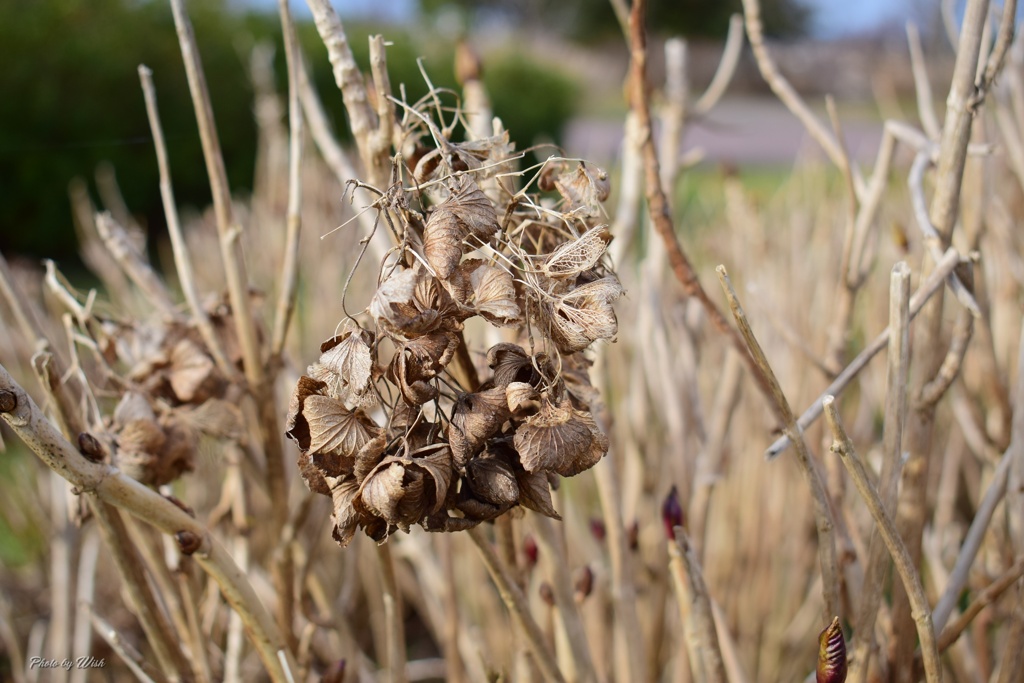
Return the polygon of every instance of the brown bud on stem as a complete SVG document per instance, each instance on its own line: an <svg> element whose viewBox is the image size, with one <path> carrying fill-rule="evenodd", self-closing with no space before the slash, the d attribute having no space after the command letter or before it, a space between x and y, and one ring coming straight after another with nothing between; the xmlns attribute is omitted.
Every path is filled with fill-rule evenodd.
<svg viewBox="0 0 1024 683"><path fill-rule="evenodd" d="M85 458L94 463L103 462L105 455L104 448L97 438L88 432L80 432L77 438L78 449Z"/></svg>
<svg viewBox="0 0 1024 683"><path fill-rule="evenodd" d="M5 390L0 391L0 412L7 413L14 411L17 405L17 395L13 392Z"/></svg>
<svg viewBox="0 0 1024 683"><path fill-rule="evenodd" d="M541 598L544 603L551 607L555 606L555 598L552 586L546 581L540 584L538 591Z"/></svg>
<svg viewBox="0 0 1024 683"><path fill-rule="evenodd" d="M175 538L182 553L187 556L190 556L198 550L202 544L202 539L199 535L187 530L183 530L175 533Z"/></svg>
<svg viewBox="0 0 1024 683"><path fill-rule="evenodd" d="M583 565L576 573L574 580L574 596L577 603L580 603L590 595L593 589L594 581L594 575L593 570L587 565Z"/></svg>
<svg viewBox="0 0 1024 683"><path fill-rule="evenodd" d="M683 512L678 493L677 487L673 485L662 506L662 518L667 538L671 540L675 538L674 528L678 526L683 526Z"/></svg>

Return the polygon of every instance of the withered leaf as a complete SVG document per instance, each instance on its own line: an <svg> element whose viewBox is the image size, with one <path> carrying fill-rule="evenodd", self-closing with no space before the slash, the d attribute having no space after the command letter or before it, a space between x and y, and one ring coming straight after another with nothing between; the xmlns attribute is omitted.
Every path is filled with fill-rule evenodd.
<svg viewBox="0 0 1024 683"><path fill-rule="evenodd" d="M428 456L413 458L388 456L373 470L361 484L356 506L385 521L407 531L410 525L440 511L447 496L451 478L451 454L447 448L439 448Z"/></svg>
<svg viewBox="0 0 1024 683"><path fill-rule="evenodd" d="M311 395L304 400L303 414L309 426L310 434L309 450L315 464L328 476L339 476L352 473L356 453L369 441L383 432L366 414L359 410L349 411L341 402L329 397L317 395Z"/></svg>
<svg viewBox="0 0 1024 683"><path fill-rule="evenodd" d="M566 400L558 404L544 400L538 413L530 417L517 429L514 439L514 444L524 468L529 472L551 471L563 476L572 476L589 468L598 462L607 450L608 442L600 433L590 415L573 409L570 402Z"/></svg>
<svg viewBox="0 0 1024 683"><path fill-rule="evenodd" d="M521 409L537 401L540 396L539 392L529 383L521 382L511 382L505 387L506 399L509 410L515 413Z"/></svg>
<svg viewBox="0 0 1024 683"><path fill-rule="evenodd" d="M611 303L625 292L615 278L607 277L580 286L559 296L553 303L546 305L551 336L561 352L568 354L583 350L596 340L613 338L617 331L617 321Z"/></svg>
<svg viewBox="0 0 1024 683"><path fill-rule="evenodd" d="M574 277L594 267L606 250L612 238L607 225L600 225L590 229L578 238L564 243L555 249L540 266L541 271L548 277L558 279Z"/></svg>
<svg viewBox="0 0 1024 683"><path fill-rule="evenodd" d="M331 519L333 526L332 535L335 541L342 547L347 547L354 535L359 521L359 515L352 503L358 493L359 486L352 477L342 477L338 478L328 478L329 494L332 498L333 505Z"/></svg>
<svg viewBox="0 0 1024 683"><path fill-rule="evenodd" d="M554 508L546 473L540 472L532 473L516 468L516 477L520 492L519 499L519 505L554 519L562 519Z"/></svg>
<svg viewBox="0 0 1024 683"><path fill-rule="evenodd" d="M192 428L210 437L239 442L244 442L246 437L242 413L238 406L231 402L221 399L211 398L199 405L179 408L176 413L181 420Z"/></svg>
<svg viewBox="0 0 1024 683"><path fill-rule="evenodd" d="M483 241L489 240L499 228L496 212L493 205L472 179L463 175L452 188L449 197L431 212L424 229L424 253L429 264L442 279L447 279L458 265L464 250L462 241L471 234Z"/></svg>
<svg viewBox="0 0 1024 683"><path fill-rule="evenodd" d="M520 316L520 309L516 301L516 294L511 273L497 267L484 264L478 267L470 274L470 282L472 289L472 307L475 312L496 325L505 326L518 324Z"/></svg>
<svg viewBox="0 0 1024 683"><path fill-rule="evenodd" d="M301 376L298 381L290 399L286 422L286 435L297 443L298 447L304 452L310 449L310 430L309 425L303 412L305 400L310 396L321 395L326 388L326 383L306 376Z"/></svg>
<svg viewBox="0 0 1024 683"><path fill-rule="evenodd" d="M204 401L211 394L218 382L217 372L213 361L198 345L187 338L181 338L170 351L169 381L176 397L183 403Z"/></svg>
<svg viewBox="0 0 1024 683"><path fill-rule="evenodd" d="M595 166L589 166L581 161L576 167L561 174L554 180L554 186L567 202L570 212L579 209L586 215L596 216L601 212L600 205L608 198L610 191L610 180L607 172Z"/></svg>
<svg viewBox="0 0 1024 683"><path fill-rule="evenodd" d="M482 449L487 440L498 432L504 422L510 417L504 387L493 387L481 391L460 395L452 411L451 421L448 432L448 438L456 468L462 472L468 460Z"/></svg>
<svg viewBox="0 0 1024 683"><path fill-rule="evenodd" d="M521 346L509 343L500 343L487 350L487 364L493 371L493 381L496 386L504 386L512 382L529 382L533 374L533 367L530 358Z"/></svg>
<svg viewBox="0 0 1024 683"><path fill-rule="evenodd" d="M515 474L511 466L499 457L478 457L469 461L466 467L466 480L475 497L494 505L501 506L513 506L519 501L519 488Z"/></svg>
<svg viewBox="0 0 1024 683"><path fill-rule="evenodd" d="M322 346L322 353L318 361L307 368L307 374L311 377L326 383L326 394L341 401L350 408L374 403L375 397L369 386L373 364L370 349L373 340L370 333L361 329L346 333L340 338L331 339Z"/></svg>
<svg viewBox="0 0 1024 683"><path fill-rule="evenodd" d="M371 314L387 332L405 338L412 338L435 331L445 325L450 329L461 329L461 325L449 316L457 310L450 296L436 279L418 266L414 268L397 269L381 284L371 301L369 309Z"/></svg>
<svg viewBox="0 0 1024 683"><path fill-rule="evenodd" d="M357 482L361 484L369 473L379 464L382 459L387 443L386 435L383 432L378 435L364 444L354 456L353 474Z"/></svg>

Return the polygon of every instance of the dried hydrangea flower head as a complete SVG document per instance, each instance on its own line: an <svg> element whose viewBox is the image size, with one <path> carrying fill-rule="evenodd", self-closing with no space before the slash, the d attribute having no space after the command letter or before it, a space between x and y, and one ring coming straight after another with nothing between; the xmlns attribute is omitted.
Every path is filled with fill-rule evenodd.
<svg viewBox="0 0 1024 683"><path fill-rule="evenodd" d="M344 547L359 529L381 543L393 532L417 525L431 531L458 531L495 518L519 505L557 519L550 488L551 482L590 469L605 455L609 445L591 411L598 394L590 382L585 351L598 341L614 339L618 328L612 304L624 291L604 258L611 234L599 220L610 189L606 172L580 161L549 158L522 189L514 189L516 155L498 121L494 137L462 143L449 141L450 130L436 125L429 110L410 110L404 132L417 150L415 163L405 167L397 156L393 186L380 195L376 208L399 242L379 268L378 287L361 314L346 319L294 387L286 431L299 447L298 466L310 490L333 498L333 537ZM477 349L466 347L464 323L475 316L503 332L508 341ZM473 357L487 360L476 368Z"/></svg>

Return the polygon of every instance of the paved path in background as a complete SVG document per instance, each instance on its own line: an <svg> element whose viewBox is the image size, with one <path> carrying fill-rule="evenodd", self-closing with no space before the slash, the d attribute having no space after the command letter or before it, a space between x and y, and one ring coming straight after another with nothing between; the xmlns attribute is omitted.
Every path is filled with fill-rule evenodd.
<svg viewBox="0 0 1024 683"><path fill-rule="evenodd" d="M681 147L687 151L699 146L704 152L704 162L765 165L788 164L807 154L824 155L797 119L779 101L768 98L731 98L722 100L706 119L690 122ZM565 149L574 156L589 159L599 164L609 164L618 159L623 127L622 121L581 119L570 122L564 137ZM881 138L882 123L878 120L866 120L864 116L846 116L840 115L847 147L855 161L869 168L873 163Z"/></svg>

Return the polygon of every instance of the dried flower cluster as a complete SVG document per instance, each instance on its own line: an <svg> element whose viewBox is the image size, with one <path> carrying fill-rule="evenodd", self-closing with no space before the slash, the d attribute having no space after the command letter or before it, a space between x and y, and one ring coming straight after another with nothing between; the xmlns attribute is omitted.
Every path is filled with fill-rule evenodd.
<svg viewBox="0 0 1024 683"><path fill-rule="evenodd" d="M146 485L157 486L169 483L193 469L200 440L204 437L241 443L246 441L242 415L238 407L238 390L216 366L196 329L178 319L122 322L96 316L97 325L91 326L106 382L98 383L100 397L118 399L109 415L104 415L92 392L87 392L92 408L84 413L90 416L89 432L78 435L79 449L93 461L108 460L126 474ZM226 348L235 347L230 316L223 305L208 311ZM235 352L232 359L241 363Z"/></svg>
<svg viewBox="0 0 1024 683"><path fill-rule="evenodd" d="M466 143L454 143L423 113L416 111L405 131L409 140L433 139L433 150L410 144L411 164L394 169L395 184L377 202L379 218L387 223L400 246L381 264L377 290L363 313L342 323L343 332L323 343L320 357L298 381L291 400L286 433L300 446L299 467L310 490L333 498L334 538L345 547L359 527L378 542L417 523L430 531L457 531L490 520L519 505L556 518L549 485L594 466L609 449L591 411L597 394L590 382L584 349L616 335L616 318L611 305L624 291L603 259L611 234L598 220L609 189L606 173L582 162L550 158L523 190L512 190L515 160L506 133ZM494 327L491 346L471 353L463 334L465 321L478 316ZM481 383L473 358L486 359L486 377ZM400 180L411 175L411 188Z"/></svg>

